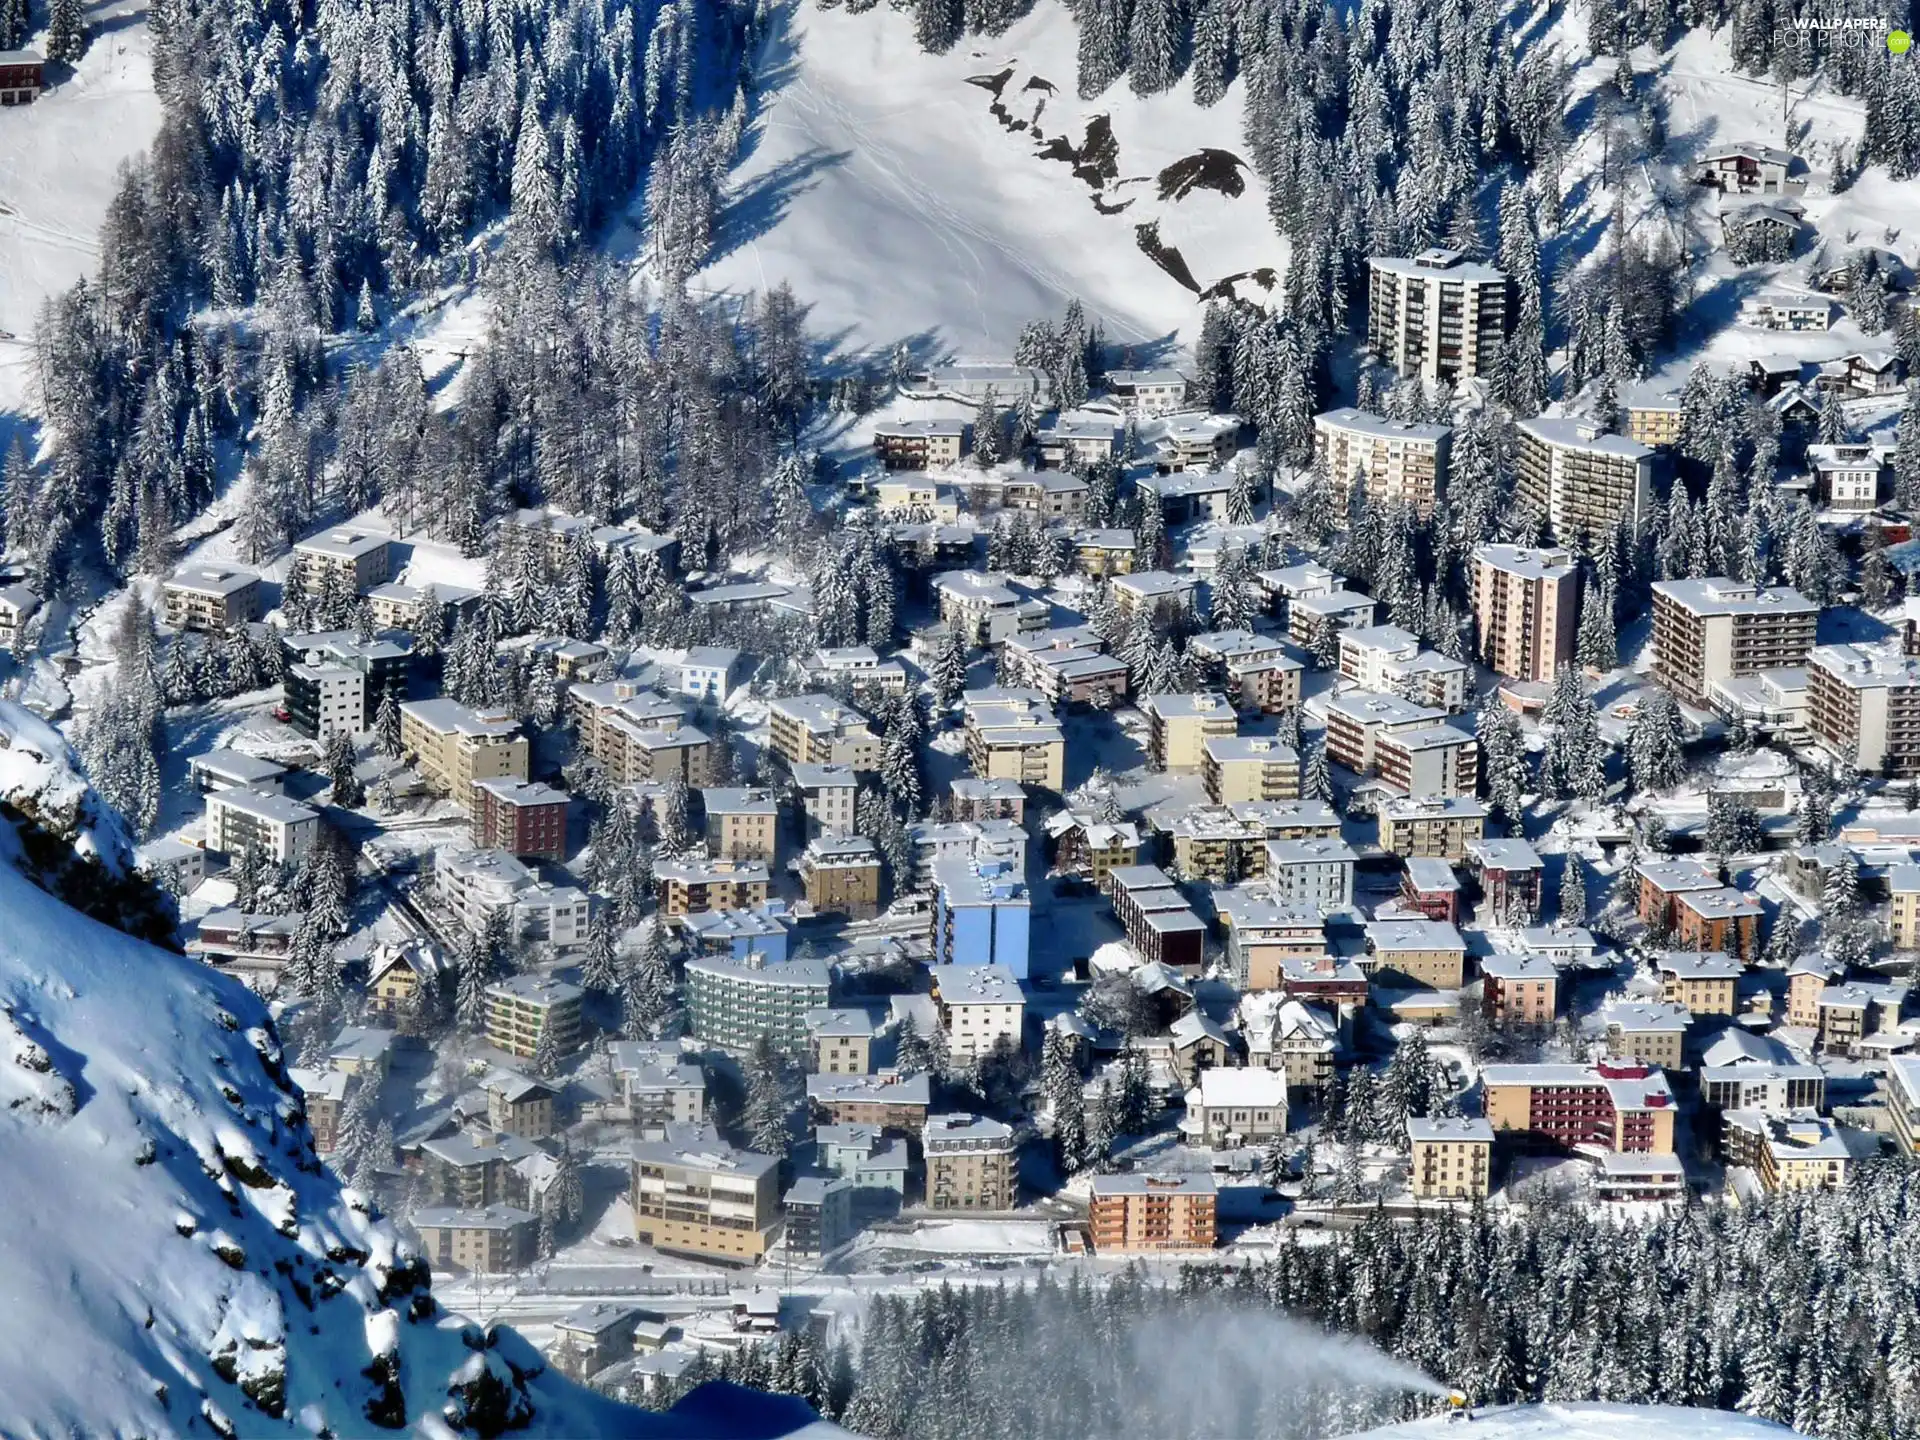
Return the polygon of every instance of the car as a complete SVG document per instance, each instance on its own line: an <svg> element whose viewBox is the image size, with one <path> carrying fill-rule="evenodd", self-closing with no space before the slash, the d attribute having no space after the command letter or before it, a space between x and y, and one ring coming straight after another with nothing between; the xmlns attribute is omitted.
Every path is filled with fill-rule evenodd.
<svg viewBox="0 0 1920 1440"><path fill-rule="evenodd" d="M291 713L285 705L274 706L271 714L275 720L283 723L291 721Z"/></svg>

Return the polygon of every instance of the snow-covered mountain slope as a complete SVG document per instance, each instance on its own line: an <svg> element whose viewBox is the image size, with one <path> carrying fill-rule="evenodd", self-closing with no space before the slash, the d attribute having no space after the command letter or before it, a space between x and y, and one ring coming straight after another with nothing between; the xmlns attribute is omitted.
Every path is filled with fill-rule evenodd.
<svg viewBox="0 0 1920 1440"><path fill-rule="evenodd" d="M1770 1422L1732 1413L1675 1407L1592 1404L1551 1404L1505 1408L1478 1412L1472 1422L1458 1423L1439 1417L1378 1429L1351 1440L1414 1440L1418 1437L1447 1437L1451 1440L1770 1440L1794 1433Z"/></svg>
<svg viewBox="0 0 1920 1440"><path fill-rule="evenodd" d="M1076 97L1076 26L1060 0L1042 0L1001 37L966 36L948 55L926 55L915 46L910 15L883 7L858 15L800 0L760 61L764 103L753 151L733 173L716 258L696 283L740 292L787 280L812 311L814 329L846 348L881 348L919 337L931 352L965 358L1005 356L1025 321L1057 313L1077 294L1120 344L1150 342L1198 327L1198 292L1232 276L1282 267L1286 251L1267 218L1264 187L1239 156L1241 88L1206 110L1194 104L1190 79L1163 96L1136 98L1123 80L1090 102ZM1186 274L1181 280L1141 248L1141 225L1153 226L1166 264ZM1260 280L1247 278L1240 293L1263 298Z"/></svg>
<svg viewBox="0 0 1920 1440"><path fill-rule="evenodd" d="M113 0L86 7L92 40L75 67L49 66L50 89L33 105L0 110L0 411L27 407L32 397L31 333L40 304L98 270L98 230L116 189L120 166L146 149L158 128L161 109L153 88L145 0Z"/></svg>
<svg viewBox="0 0 1920 1440"><path fill-rule="evenodd" d="M810 1414L744 1394L714 1397L701 1416L654 1416L611 1403L548 1371L539 1353L510 1329L488 1332L440 1309L429 1293L427 1267L319 1162L264 1007L237 982L83 916L21 873L29 851L64 846L101 857L76 875L111 876L126 861L125 833L86 788L59 737L17 707L0 701L0 795L17 815L30 808L40 819L0 825L0 1229L0 1432L7 1435L366 1434L399 1427L426 1435L523 1433L574 1436L782 1435L806 1426Z"/></svg>

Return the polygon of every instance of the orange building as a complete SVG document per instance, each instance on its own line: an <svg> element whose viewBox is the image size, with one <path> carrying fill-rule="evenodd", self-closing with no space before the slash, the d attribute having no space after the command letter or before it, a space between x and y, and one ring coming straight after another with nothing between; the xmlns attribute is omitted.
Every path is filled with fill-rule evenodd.
<svg viewBox="0 0 1920 1440"><path fill-rule="evenodd" d="M1089 1206L1089 1227L1095 1253L1147 1253L1172 1250L1212 1249L1217 1239L1217 1190L1211 1175L1186 1173L1176 1175L1122 1174L1095 1177Z"/></svg>

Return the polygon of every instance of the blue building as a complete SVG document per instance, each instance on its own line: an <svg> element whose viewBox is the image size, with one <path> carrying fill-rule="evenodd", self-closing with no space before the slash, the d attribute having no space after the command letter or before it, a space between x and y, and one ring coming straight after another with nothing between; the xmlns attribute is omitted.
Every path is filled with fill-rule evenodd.
<svg viewBox="0 0 1920 1440"><path fill-rule="evenodd" d="M936 860L932 868L936 894L934 935L935 963L967 966L1002 965L1018 981L1029 977L1030 901L1023 878L1006 860L975 860L957 856Z"/></svg>
<svg viewBox="0 0 1920 1440"><path fill-rule="evenodd" d="M682 923L696 952L701 955L726 957L741 963L782 963L789 958L790 921L784 901L772 900L758 908L750 910L721 910L692 913L682 917Z"/></svg>

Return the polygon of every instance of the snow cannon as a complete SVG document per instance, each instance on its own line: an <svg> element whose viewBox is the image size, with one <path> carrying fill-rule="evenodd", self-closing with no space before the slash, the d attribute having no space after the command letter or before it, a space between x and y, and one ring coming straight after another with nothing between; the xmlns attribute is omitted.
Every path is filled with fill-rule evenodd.
<svg viewBox="0 0 1920 1440"><path fill-rule="evenodd" d="M1469 1396L1463 1389L1453 1388L1448 1391L1446 1397L1448 1408L1447 1414L1450 1422L1467 1422L1473 1419Z"/></svg>

